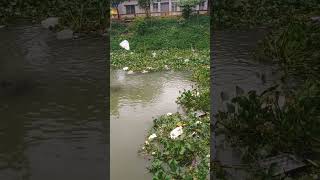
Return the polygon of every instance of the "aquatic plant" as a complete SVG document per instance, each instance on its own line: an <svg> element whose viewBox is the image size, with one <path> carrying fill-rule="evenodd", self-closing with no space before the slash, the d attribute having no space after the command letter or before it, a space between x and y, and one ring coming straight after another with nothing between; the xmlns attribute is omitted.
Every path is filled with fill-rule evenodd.
<svg viewBox="0 0 320 180"><path fill-rule="evenodd" d="M112 51L111 56L111 67L121 69L124 67L127 67L131 70L140 72L144 70L153 71L158 71L165 70L163 71L172 70L193 70L196 66L203 67L207 67L208 69L209 63L209 50L205 50L197 51L193 52L189 50L170 49L166 50L156 50L152 52L149 51L145 52L141 52L131 51L131 53L125 52L124 50L118 51ZM184 59L189 59L189 62L185 62ZM152 53L158 54L154 57L153 57Z"/></svg>
<svg viewBox="0 0 320 180"><path fill-rule="evenodd" d="M319 162L316 155L319 155L319 140L320 136L319 132L320 118L319 120L320 100L320 86L319 81L313 81L306 84L303 89L291 92L290 94L283 94L276 85L259 94L254 91L251 91L244 95L238 96L232 99L231 104L234 108L228 111L219 111L216 115L218 121L220 133L225 134L229 143L234 147L242 152L242 157L243 161L254 166L257 161L264 158L276 155L282 152L289 152L304 158L312 159L317 162Z"/></svg>
<svg viewBox="0 0 320 180"><path fill-rule="evenodd" d="M265 62L269 62L280 65L284 71L288 74L296 76L302 79L320 79L319 73L320 67L319 59L320 61L320 23L313 21L308 17L303 18L295 18L291 20L286 24L279 29L274 30L261 41L255 53L255 58L259 61Z"/></svg>
<svg viewBox="0 0 320 180"><path fill-rule="evenodd" d="M157 134L157 138L152 139L151 141L147 141L141 149L141 153L145 153L152 156L151 165L149 168L150 172L153 173L153 179L195 179L206 179L209 173L210 151L209 138L210 140L210 130L209 128L210 120L208 116L204 117L200 119L191 114L185 117L177 113L169 116L164 115L154 120L154 125L148 134ZM201 124L196 122L201 121Z"/></svg>
<svg viewBox="0 0 320 180"><path fill-rule="evenodd" d="M132 50L141 52L145 51L149 51L165 49L178 49L191 50L191 48L198 50L209 49L210 31L210 21L208 16L199 16L199 18L193 17L187 20L182 20L177 17L155 18L157 17L143 18L137 18L131 23L127 24L119 22L111 22L111 31L110 35L111 47L112 51L119 50L122 48L118 44L125 39L129 41L132 48Z"/></svg>

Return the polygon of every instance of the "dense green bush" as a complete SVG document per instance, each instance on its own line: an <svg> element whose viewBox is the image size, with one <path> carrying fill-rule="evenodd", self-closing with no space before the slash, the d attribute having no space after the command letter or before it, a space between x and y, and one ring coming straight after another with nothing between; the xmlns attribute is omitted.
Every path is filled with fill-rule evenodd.
<svg viewBox="0 0 320 180"><path fill-rule="evenodd" d="M320 132L319 134L320 118L320 81L311 81L302 88L282 97L283 93L275 87L272 87L258 95L254 90L245 95L240 95L232 99L232 103L228 106L234 106L227 111L221 111L216 115L218 120L220 132L226 135L227 139L234 147L242 152L242 157L245 162L256 167L255 164L261 159L279 154L284 152L294 154L302 157L311 159L316 162L319 162Z"/></svg>
<svg viewBox="0 0 320 180"><path fill-rule="evenodd" d="M176 49L187 49L191 50L191 48L198 49L209 49L210 31L209 32L210 27L209 18L208 16L200 16L199 18L193 17L188 20L184 20L179 18L171 17L173 18L148 18L150 19L139 18L135 19L131 24L127 24L126 28L122 26L120 27L118 22L111 23L111 29L118 29L111 31L111 44L112 50L119 50L120 48L119 43L126 38L129 42L133 50L138 51L155 50L175 48Z"/></svg>
<svg viewBox="0 0 320 180"><path fill-rule="evenodd" d="M89 30L104 29L107 25L109 17L109 4L107 0L70 0L46 0L42 1L38 0L4 0L0 2L0 19L1 23L7 23L11 20L17 18L26 18L36 20L40 20L52 16L57 16L62 18L62 25L70 26L75 30Z"/></svg>
<svg viewBox="0 0 320 180"><path fill-rule="evenodd" d="M319 79L320 65L320 23L311 20L307 18L298 18L290 21L279 29L273 31L261 42L260 42L255 54L256 59L260 61L273 63L278 64L283 68L283 70L289 74L299 77L301 79Z"/></svg>
<svg viewBox="0 0 320 180"><path fill-rule="evenodd" d="M297 0L283 0L279 1L269 0L215 0L213 3L214 12L213 10L213 24L216 28L231 27L238 27L242 26L246 27L250 26L254 26L275 25L287 20L287 18L303 14L320 14L320 4L318 0L309 0L305 1Z"/></svg>

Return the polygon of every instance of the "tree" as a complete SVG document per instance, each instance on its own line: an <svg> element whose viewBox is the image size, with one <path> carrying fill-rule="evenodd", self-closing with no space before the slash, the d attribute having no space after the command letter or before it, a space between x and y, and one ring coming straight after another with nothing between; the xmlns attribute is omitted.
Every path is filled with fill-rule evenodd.
<svg viewBox="0 0 320 180"><path fill-rule="evenodd" d="M138 5L145 10L145 12L148 18L150 16L150 12L151 0L138 0Z"/></svg>
<svg viewBox="0 0 320 180"><path fill-rule="evenodd" d="M187 19L188 18L189 18L192 12L192 8L201 3L202 2L206 1L204 0L178 0L178 2L179 6L183 8L182 13L183 17Z"/></svg>
<svg viewBox="0 0 320 180"><path fill-rule="evenodd" d="M124 1L126 0L111 0L111 7L116 8L117 12L118 19L120 19L119 9L118 8L119 4L123 2Z"/></svg>

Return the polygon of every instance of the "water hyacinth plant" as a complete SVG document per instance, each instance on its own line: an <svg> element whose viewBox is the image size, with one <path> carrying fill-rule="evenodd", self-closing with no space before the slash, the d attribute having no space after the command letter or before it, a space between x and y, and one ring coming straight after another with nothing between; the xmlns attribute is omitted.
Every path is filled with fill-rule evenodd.
<svg viewBox="0 0 320 180"><path fill-rule="evenodd" d="M210 121L209 116L205 117L200 120L193 115L183 116L177 113L170 116L162 116L154 120L154 125L148 134L157 134L157 137L150 141L142 147L141 153L144 153L152 155L151 165L148 170L154 174L153 179L160 179L158 180L167 179L206 179L209 173L210 151L209 138L210 140L210 131L209 127ZM201 121L203 123L197 123L197 121Z"/></svg>
<svg viewBox="0 0 320 180"><path fill-rule="evenodd" d="M261 159L277 155L284 152L288 152L304 158L311 159L318 163L319 161L319 141L320 135L318 130L320 123L319 115L320 105L320 95L319 82L312 82L305 85L304 89L295 91L290 94L286 94L284 103L280 98L282 93L276 86L270 88L260 94L253 91L248 92L248 94L238 96L232 99L232 105L235 109L231 111L220 111L216 116L218 121L220 133L225 134L229 143L234 147L242 152L242 160L246 163L250 164L256 168L256 163ZM252 168L247 170L252 172Z"/></svg>

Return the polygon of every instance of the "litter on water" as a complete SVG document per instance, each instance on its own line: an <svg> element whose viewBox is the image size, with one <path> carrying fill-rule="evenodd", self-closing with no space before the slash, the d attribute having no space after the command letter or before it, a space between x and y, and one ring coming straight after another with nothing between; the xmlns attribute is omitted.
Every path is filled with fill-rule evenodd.
<svg viewBox="0 0 320 180"><path fill-rule="evenodd" d="M125 40L121 42L120 45L121 47L127 50L130 50L129 43L127 40Z"/></svg>

